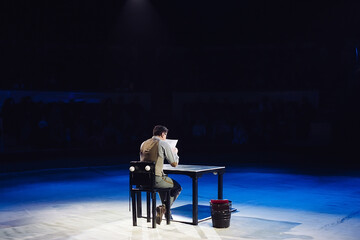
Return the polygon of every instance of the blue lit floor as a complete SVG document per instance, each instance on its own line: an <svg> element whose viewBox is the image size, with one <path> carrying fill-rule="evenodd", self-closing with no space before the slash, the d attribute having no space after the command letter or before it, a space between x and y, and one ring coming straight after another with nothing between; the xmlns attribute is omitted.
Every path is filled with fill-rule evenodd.
<svg viewBox="0 0 360 240"><path fill-rule="evenodd" d="M360 178L352 176L320 176L293 174L280 171L257 169L229 168L224 176L224 196L233 202L233 206L239 211L232 213L230 227L225 229L213 229L211 220L204 221L197 226L175 222L168 226L164 222L154 230L145 219L138 219L138 227L133 227L128 202L128 172L126 164L119 166L45 170L0 174L0 239L42 239L46 240L71 239L226 239L295 239L358 240L360 235ZM209 200L217 197L217 178L210 173L199 179L199 204L209 206ZM179 207L191 203L191 179L186 176L172 175L183 185L183 191L173 207Z"/></svg>

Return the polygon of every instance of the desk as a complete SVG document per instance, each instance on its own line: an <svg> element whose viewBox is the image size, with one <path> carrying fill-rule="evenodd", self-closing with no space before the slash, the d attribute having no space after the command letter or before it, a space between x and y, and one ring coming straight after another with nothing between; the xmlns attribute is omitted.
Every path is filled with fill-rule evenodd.
<svg viewBox="0 0 360 240"><path fill-rule="evenodd" d="M225 172L225 166L214 166L192 165L179 165L175 168L165 163L163 169L166 174L179 174L186 175L192 178L192 216L193 220L192 224L197 226L199 221L198 218L198 178L202 176L203 174L208 173L212 173L217 174L218 178L218 199L223 199L223 175Z"/></svg>

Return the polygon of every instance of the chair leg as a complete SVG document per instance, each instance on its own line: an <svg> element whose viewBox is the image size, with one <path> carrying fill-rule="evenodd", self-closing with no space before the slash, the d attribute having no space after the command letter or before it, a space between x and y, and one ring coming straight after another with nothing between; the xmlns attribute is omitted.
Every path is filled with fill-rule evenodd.
<svg viewBox="0 0 360 240"><path fill-rule="evenodd" d="M152 194L152 227L155 228L156 228L156 193L154 192L150 193Z"/></svg>
<svg viewBox="0 0 360 240"><path fill-rule="evenodd" d="M132 212L133 226L137 226L137 220L136 211L135 194L136 196L135 192L131 192L132 204Z"/></svg>
<svg viewBox="0 0 360 240"><path fill-rule="evenodd" d="M138 192L137 195L137 217L140 217L138 218L142 217L142 207L141 196L141 192Z"/></svg>
<svg viewBox="0 0 360 240"><path fill-rule="evenodd" d="M167 192L166 197L166 218L167 224L170 224L170 192L171 191Z"/></svg>
<svg viewBox="0 0 360 240"><path fill-rule="evenodd" d="M147 222L150 222L150 193L148 192L146 193L147 197Z"/></svg>

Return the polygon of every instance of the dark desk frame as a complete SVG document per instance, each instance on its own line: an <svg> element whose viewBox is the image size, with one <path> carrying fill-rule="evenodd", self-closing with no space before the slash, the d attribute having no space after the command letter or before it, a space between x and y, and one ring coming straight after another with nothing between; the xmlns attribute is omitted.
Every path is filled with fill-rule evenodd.
<svg viewBox="0 0 360 240"><path fill-rule="evenodd" d="M225 172L225 166L214 166L192 165L179 165L174 168L168 164L164 164L164 168L163 169L166 174L177 174L186 175L192 178L192 212L193 220L192 224L197 226L199 222L198 215L198 180L202 175L206 173L210 173L217 174L218 178L218 199L223 199L223 175Z"/></svg>

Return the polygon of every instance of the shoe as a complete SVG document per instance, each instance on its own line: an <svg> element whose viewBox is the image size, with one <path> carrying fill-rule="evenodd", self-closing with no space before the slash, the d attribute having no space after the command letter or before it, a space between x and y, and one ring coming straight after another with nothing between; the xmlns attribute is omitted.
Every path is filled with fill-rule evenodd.
<svg viewBox="0 0 360 240"><path fill-rule="evenodd" d="M160 225L164 214L166 211L166 209L164 205L160 205L162 206L158 206L156 209L156 223Z"/></svg>

